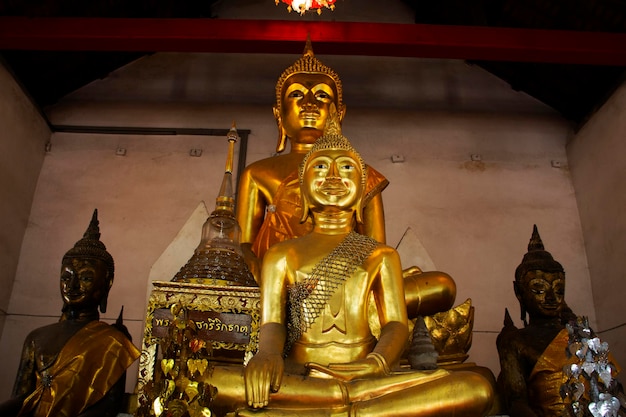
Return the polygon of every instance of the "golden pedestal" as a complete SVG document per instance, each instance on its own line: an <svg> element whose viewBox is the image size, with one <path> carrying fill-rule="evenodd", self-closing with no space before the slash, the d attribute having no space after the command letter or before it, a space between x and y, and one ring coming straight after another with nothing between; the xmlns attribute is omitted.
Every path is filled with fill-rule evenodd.
<svg viewBox="0 0 626 417"><path fill-rule="evenodd" d="M204 351L209 352L206 358L210 363L246 363L257 350L260 315L260 293L258 287L228 286L214 286L192 283L155 281L148 304L137 387L139 407L149 407L155 399L154 388L167 373L163 366L163 352L159 348L164 342L182 351L190 347L181 345L188 343L182 334L190 325L194 331L193 340L205 346ZM184 314L184 322L172 313L179 307ZM196 350L194 360L199 360ZM176 336L177 331L182 336Z"/></svg>

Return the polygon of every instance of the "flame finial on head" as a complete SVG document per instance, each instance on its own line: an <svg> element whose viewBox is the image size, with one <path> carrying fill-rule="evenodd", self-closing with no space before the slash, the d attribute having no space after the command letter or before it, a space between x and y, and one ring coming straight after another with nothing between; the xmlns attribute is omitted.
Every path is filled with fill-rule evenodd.
<svg viewBox="0 0 626 417"><path fill-rule="evenodd" d="M540 236L536 225L534 225L532 234L528 246L528 250L521 263L517 268L515 272L515 280L520 281L528 271L535 270L540 270L546 272L565 272L561 264L554 260L550 252L546 251Z"/></svg>
<svg viewBox="0 0 626 417"><path fill-rule="evenodd" d="M98 217L98 210L94 209L93 215L88 227L83 236L83 238L76 242L73 248L66 252L63 259L70 258L92 258L102 260L107 266L109 278L112 282L114 274L114 262L112 257L106 249L104 243L100 241L100 233Z"/></svg>

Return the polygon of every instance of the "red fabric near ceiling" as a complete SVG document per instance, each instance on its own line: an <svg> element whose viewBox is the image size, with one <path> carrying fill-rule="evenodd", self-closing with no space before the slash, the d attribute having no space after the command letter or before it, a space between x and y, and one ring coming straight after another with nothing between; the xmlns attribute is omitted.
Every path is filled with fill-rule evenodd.
<svg viewBox="0 0 626 417"><path fill-rule="evenodd" d="M303 41L310 34L317 54L327 54L442 58L473 60L558 63L626 66L626 33L610 33L466 26L346 22L281 21L271 20L112 18L46 18L0 17L0 50L111 51L177 52L286 53L300 53Z"/></svg>

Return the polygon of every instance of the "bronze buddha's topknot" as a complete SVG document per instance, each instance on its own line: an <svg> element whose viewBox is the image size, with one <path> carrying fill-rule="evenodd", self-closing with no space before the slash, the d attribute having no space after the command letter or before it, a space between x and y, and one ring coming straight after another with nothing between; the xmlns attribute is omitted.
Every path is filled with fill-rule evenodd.
<svg viewBox="0 0 626 417"><path fill-rule="evenodd" d="M528 245L528 252L525 254L521 263L516 269L515 274L515 280L520 281L528 271L539 270L546 272L565 272L561 264L553 259L552 255L547 251L545 249L536 225L534 225L532 235Z"/></svg>
<svg viewBox="0 0 626 417"><path fill-rule="evenodd" d="M107 252L106 247L100 240L99 222L97 216L99 212L95 208L90 223L82 238L75 243L74 247L67 251L62 260L69 258L89 258L102 260L107 265L108 279L112 282L114 275L114 262L112 256Z"/></svg>
<svg viewBox="0 0 626 417"><path fill-rule="evenodd" d="M326 75L332 79L335 85L337 92L337 103L340 108L342 105L342 85L338 74L332 69L324 64L315 57L310 39L307 39L302 57L289 67L284 70L277 82L275 91L276 93L276 107L280 110L282 99L282 89L285 82L288 78L294 74L303 73L317 73Z"/></svg>

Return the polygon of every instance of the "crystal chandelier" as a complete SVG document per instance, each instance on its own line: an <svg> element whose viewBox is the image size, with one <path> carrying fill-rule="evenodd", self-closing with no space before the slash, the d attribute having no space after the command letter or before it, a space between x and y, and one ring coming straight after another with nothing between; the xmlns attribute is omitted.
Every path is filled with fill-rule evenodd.
<svg viewBox="0 0 626 417"><path fill-rule="evenodd" d="M314 10L320 15L323 7L328 8L334 11L334 4L337 0L275 0L276 5L282 2L288 5L288 11L291 12L292 10L302 15L306 12L310 10Z"/></svg>

